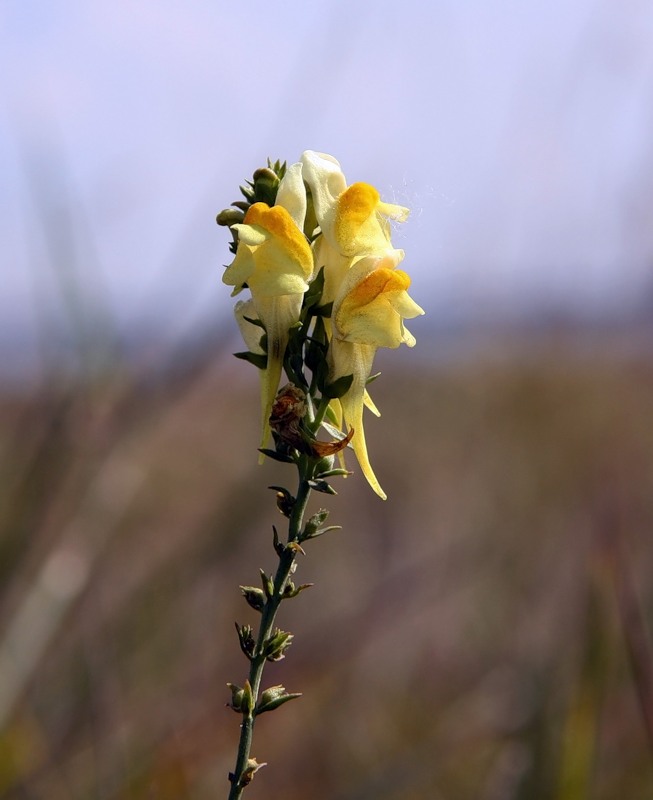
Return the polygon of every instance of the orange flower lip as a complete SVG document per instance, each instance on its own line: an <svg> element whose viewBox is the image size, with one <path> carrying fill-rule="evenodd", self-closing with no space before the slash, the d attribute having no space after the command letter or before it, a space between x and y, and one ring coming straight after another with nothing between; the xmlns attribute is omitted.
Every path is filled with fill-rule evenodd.
<svg viewBox="0 0 653 800"><path fill-rule="evenodd" d="M360 226L375 210L379 204L380 196L377 190L372 186L362 182L358 182L351 185L339 196L335 224L337 230L350 227L354 229Z"/></svg>
<svg viewBox="0 0 653 800"><path fill-rule="evenodd" d="M270 207L263 203L256 203L249 208L244 220L244 224L251 225L258 225L274 237L283 242L286 250L299 264L309 264L312 268L312 256L310 247L302 231L300 231L287 210L281 206Z"/></svg>
<svg viewBox="0 0 653 800"><path fill-rule="evenodd" d="M360 282L350 293L346 301L350 309L366 305L370 303L380 295L389 292L404 291L408 289L411 281L408 275L402 270L381 267L376 269Z"/></svg>

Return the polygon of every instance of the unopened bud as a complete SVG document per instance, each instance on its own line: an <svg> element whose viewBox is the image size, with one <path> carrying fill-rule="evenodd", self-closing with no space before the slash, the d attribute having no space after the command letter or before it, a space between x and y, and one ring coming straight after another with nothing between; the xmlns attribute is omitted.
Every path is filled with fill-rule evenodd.
<svg viewBox="0 0 653 800"><path fill-rule="evenodd" d="M267 660L272 661L281 661L285 656L285 652L291 644L293 638L293 634L281 630L277 628L269 638L265 644L265 655Z"/></svg>
<svg viewBox="0 0 653 800"><path fill-rule="evenodd" d="M226 705L237 712L242 712L242 705L244 690L240 687L236 685L231 683L226 683L231 692L232 696L231 703Z"/></svg>
<svg viewBox="0 0 653 800"><path fill-rule="evenodd" d="M216 221L218 225L230 227L235 224L243 223L244 217L244 212L234 208L227 208L219 212L216 218Z"/></svg>
<svg viewBox="0 0 653 800"><path fill-rule="evenodd" d="M287 693L285 687L281 685L276 685L262 692L261 697L257 706L256 711L257 715L276 709L281 705L293 699L300 697L302 693Z"/></svg>
<svg viewBox="0 0 653 800"><path fill-rule="evenodd" d="M250 586L239 586L246 601L251 607L257 611L262 611L265 606L266 601L266 597L262 589Z"/></svg>
<svg viewBox="0 0 653 800"><path fill-rule="evenodd" d="M270 206L274 205L279 184L279 178L273 170L266 167L258 169L254 172L253 179L255 200L266 203Z"/></svg>

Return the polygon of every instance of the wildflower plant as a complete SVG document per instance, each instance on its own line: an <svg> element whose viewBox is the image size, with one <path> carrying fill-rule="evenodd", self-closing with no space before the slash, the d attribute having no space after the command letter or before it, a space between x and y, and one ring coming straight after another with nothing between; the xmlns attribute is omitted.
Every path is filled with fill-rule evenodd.
<svg viewBox="0 0 653 800"><path fill-rule="evenodd" d="M376 189L367 183L347 184L338 160L328 155L306 150L296 164L267 161L240 190L244 198L218 214L217 223L231 229L233 260L222 276L235 297L247 289L249 296L236 302L235 316L247 349L235 354L259 369L261 390L260 455L296 468L298 485L294 491L274 485L277 506L289 526L284 542L273 525L273 547L279 561L274 576L260 570L260 586L241 586L244 599L260 616L258 627L236 624L240 647L249 662L249 674L243 685L227 684L232 694L229 706L243 718L236 765L230 776L230 800L238 799L262 765L250 753L256 718L300 696L279 685L262 689L265 662L283 660L294 636L275 625L280 602L297 596L312 584L295 584L296 560L308 541L340 527L327 524L328 510L322 509L308 517L307 506L312 491L333 496L332 479L349 475L344 458L344 449L351 446L365 479L380 498L387 499L370 465L363 426L363 407L380 416L368 392L377 347L415 346L415 339L404 326L404 321L425 313L408 295L410 277L398 267L405 255L391 244L391 221L405 222L409 209L382 201Z"/></svg>

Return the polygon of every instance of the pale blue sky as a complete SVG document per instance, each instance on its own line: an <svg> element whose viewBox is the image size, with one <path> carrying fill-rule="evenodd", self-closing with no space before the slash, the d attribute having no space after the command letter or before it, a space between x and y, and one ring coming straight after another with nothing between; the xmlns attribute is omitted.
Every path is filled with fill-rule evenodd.
<svg viewBox="0 0 653 800"><path fill-rule="evenodd" d="M653 5L647 0L470 0L282 3L150 0L4 0L0 5L0 144L3 331L31 326L38 316L62 307L56 274L67 274L107 305L123 326L155 324L169 337L209 315L229 315L231 302L220 280L227 254L225 233L214 225L214 213L237 197L237 185L269 156L294 160L307 148L333 153L340 160L348 179L373 182L386 198L412 207L412 218L395 236L414 281L412 295L433 315L475 316L529 308L534 298L559 308L618 308L638 300L652 285L653 237Z"/></svg>

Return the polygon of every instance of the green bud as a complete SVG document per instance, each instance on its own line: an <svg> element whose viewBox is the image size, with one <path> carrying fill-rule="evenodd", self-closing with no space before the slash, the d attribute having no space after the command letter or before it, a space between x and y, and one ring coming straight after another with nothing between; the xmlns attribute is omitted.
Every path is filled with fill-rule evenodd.
<svg viewBox="0 0 653 800"><path fill-rule="evenodd" d="M293 634L280 630L278 627L267 640L264 646L264 651L266 659L273 662L282 660L285 656L285 652L291 644L293 638Z"/></svg>
<svg viewBox="0 0 653 800"><path fill-rule="evenodd" d="M244 691L241 687L231 683L226 683L231 692L232 698L231 702L226 705L237 712L242 712L242 703Z"/></svg>
<svg viewBox="0 0 653 800"><path fill-rule="evenodd" d="M254 609L260 612L264 609L266 601L265 593L260 588L249 586L239 586L247 603Z"/></svg>
<svg viewBox="0 0 653 800"><path fill-rule="evenodd" d="M315 584L311 583L302 584L296 587L290 580L286 586L284 590L283 595L284 599L286 599L295 597L302 591L313 586Z"/></svg>
<svg viewBox="0 0 653 800"><path fill-rule="evenodd" d="M251 625L246 625L240 626L236 621L235 625L238 635L241 649L248 659L252 659L254 654L255 646L255 640L253 636L253 631Z"/></svg>
<svg viewBox="0 0 653 800"><path fill-rule="evenodd" d="M278 685L270 688L262 692L259 702L256 709L256 715L258 715L275 709L290 700L301 697L301 693L286 693L285 687Z"/></svg>
<svg viewBox="0 0 653 800"><path fill-rule="evenodd" d="M249 758L240 778L238 781L239 788L243 788L250 784L256 772L263 767L267 765L266 762L258 763L255 758ZM237 779L233 773L229 773L229 779L233 784Z"/></svg>
<svg viewBox="0 0 653 800"><path fill-rule="evenodd" d="M255 200L266 203L270 206L274 205L279 184L279 178L274 171L268 168L259 168L254 173L253 177Z"/></svg>
<svg viewBox="0 0 653 800"><path fill-rule="evenodd" d="M226 208L217 214L216 221L218 225L231 227L232 225L242 223L244 219L244 214L242 210L238 210L234 208Z"/></svg>
<svg viewBox="0 0 653 800"><path fill-rule="evenodd" d="M329 514L329 511L325 509L321 509L311 517L306 523L303 531L301 537L302 540L312 538L318 529L326 520Z"/></svg>
<svg viewBox="0 0 653 800"><path fill-rule="evenodd" d="M253 182L255 187L265 184L276 189L280 181L278 176L273 169L267 167L263 167L256 170L253 175Z"/></svg>

